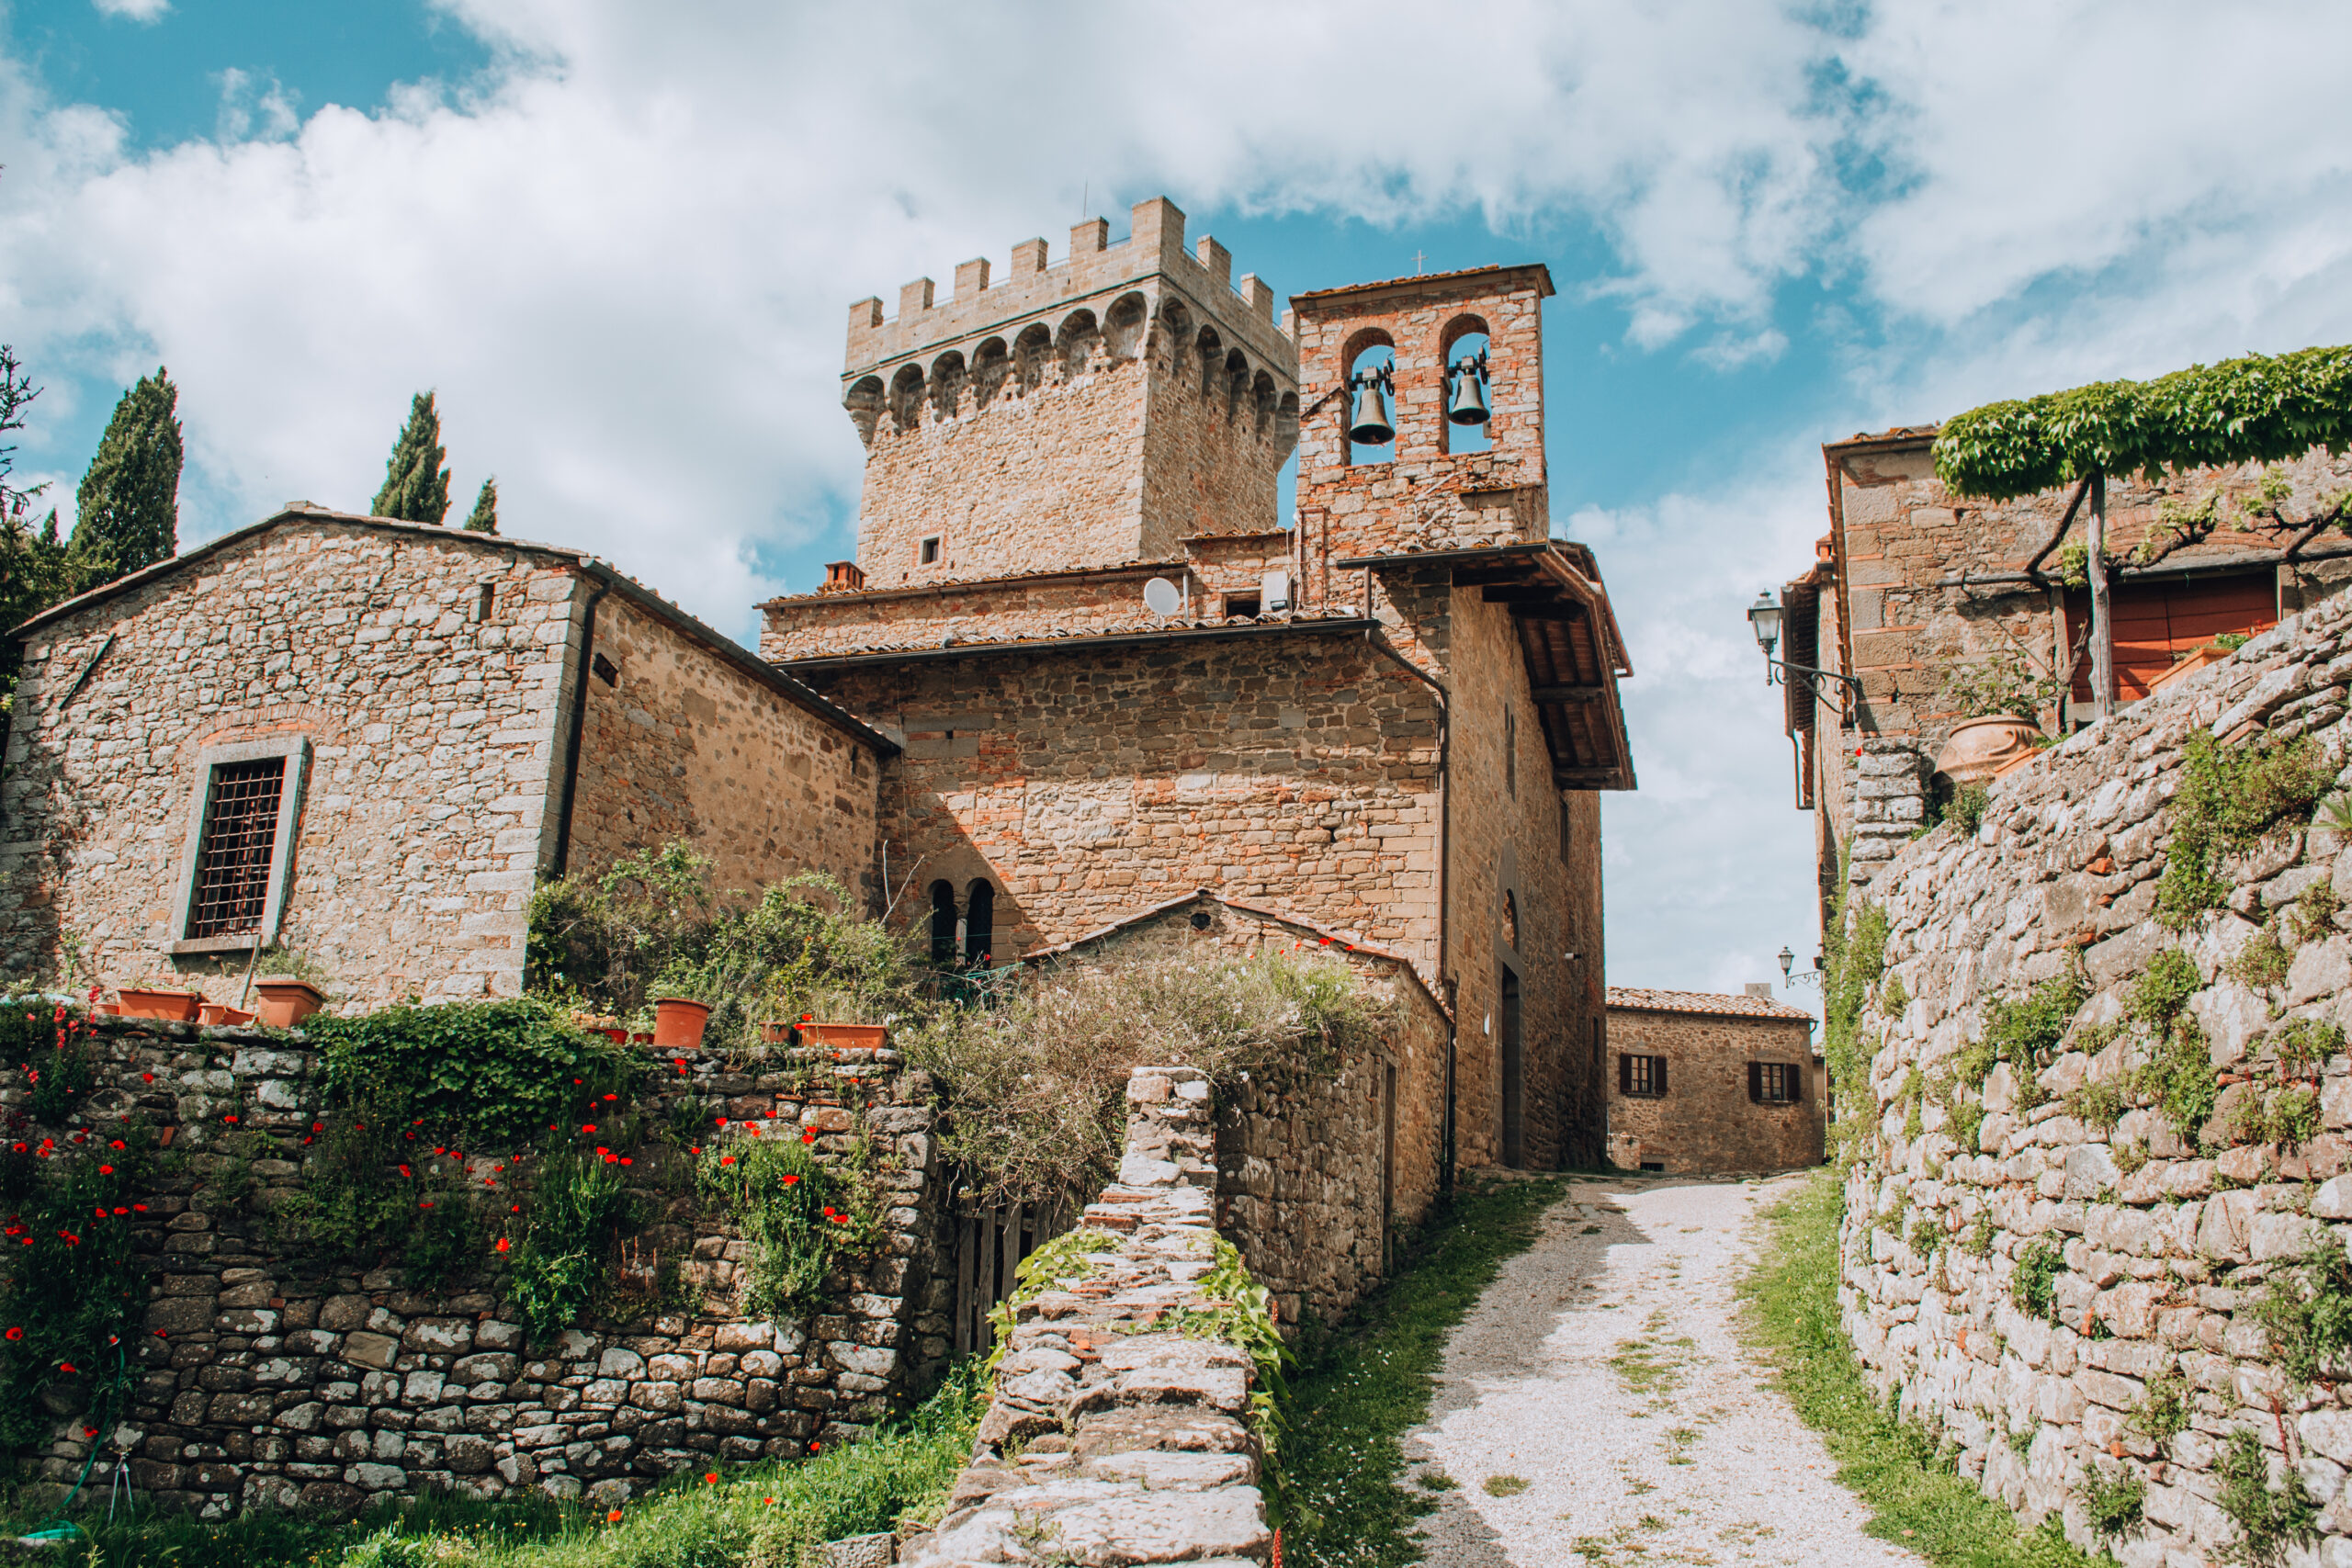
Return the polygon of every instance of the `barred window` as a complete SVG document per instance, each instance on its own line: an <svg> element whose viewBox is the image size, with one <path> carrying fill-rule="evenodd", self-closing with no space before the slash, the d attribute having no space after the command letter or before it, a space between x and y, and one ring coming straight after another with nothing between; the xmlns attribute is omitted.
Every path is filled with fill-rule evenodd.
<svg viewBox="0 0 2352 1568"><path fill-rule="evenodd" d="M1792 1103L1802 1100L1803 1083L1800 1068L1796 1065L1751 1062L1749 1066L1749 1097L1752 1101L1767 1103Z"/></svg>
<svg viewBox="0 0 2352 1568"><path fill-rule="evenodd" d="M285 757L218 764L212 771L186 937L203 938L248 933L258 931L266 907L286 770Z"/></svg>
<svg viewBox="0 0 2352 1568"><path fill-rule="evenodd" d="M1620 1055L1620 1092L1626 1096L1662 1097L1667 1093L1667 1059L1663 1056Z"/></svg>

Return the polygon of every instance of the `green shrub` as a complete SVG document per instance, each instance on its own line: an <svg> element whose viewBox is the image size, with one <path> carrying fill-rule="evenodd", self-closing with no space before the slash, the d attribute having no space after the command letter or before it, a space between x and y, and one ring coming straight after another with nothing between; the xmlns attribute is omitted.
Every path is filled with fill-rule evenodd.
<svg viewBox="0 0 2352 1568"><path fill-rule="evenodd" d="M2331 934L2342 903L2329 880L2312 883L2290 908L2290 916L2296 942L2301 944L2321 940Z"/></svg>
<svg viewBox="0 0 2352 1568"><path fill-rule="evenodd" d="M2283 1487L2277 1491L2270 1489L2268 1455L2256 1434L2243 1428L2233 1432L2214 1468L2222 1485L2215 1503L2236 1526L2240 1534L2231 1550L2232 1561L2268 1568L2283 1563L2290 1547L2316 1540L2319 1509L2307 1492L2298 1472L2290 1466L2285 1470Z"/></svg>
<svg viewBox="0 0 2352 1568"><path fill-rule="evenodd" d="M2029 1315L2054 1322L2057 1310L2054 1287L2057 1276L2065 1271L2062 1245L2056 1237L2045 1236L2030 1244L2018 1256L2010 1290L2013 1305Z"/></svg>
<svg viewBox="0 0 2352 1568"><path fill-rule="evenodd" d="M1955 793L1946 817L1962 837L1973 837L1981 828L1989 807L1989 788L1982 783L1967 784Z"/></svg>
<svg viewBox="0 0 2352 1568"><path fill-rule="evenodd" d="M605 1266L628 1214L628 1198L617 1163L566 1141L554 1144L537 1163L522 1217L510 1217L503 1246L492 1255L506 1257L505 1289L515 1301L533 1343L546 1345L585 1315L605 1275Z"/></svg>
<svg viewBox="0 0 2352 1568"><path fill-rule="evenodd" d="M2259 737L2242 745L2224 746L2207 730L2192 729L2184 743L2181 782L2170 806L2171 829L2165 869L2158 886L2155 913L2159 922L2175 931L2184 930L2205 911L2223 904L2231 890L2215 870L2220 857L2250 848L2282 819L2309 814L2333 784L2333 769L2311 736L2300 737L2279 745Z"/></svg>
<svg viewBox="0 0 2352 1568"><path fill-rule="evenodd" d="M2323 1065L2345 1046L2344 1030L2331 1021L2306 1017L2290 1020L2271 1034L2268 1043L2283 1072L2297 1073Z"/></svg>
<svg viewBox="0 0 2352 1568"><path fill-rule="evenodd" d="M837 1258L868 1256L883 1238L882 1204L871 1183L818 1164L803 1136L787 1134L717 1140L703 1148L696 1167L701 1191L728 1213L752 1246L746 1303L754 1315L775 1315L809 1306L820 1298L824 1278Z"/></svg>
<svg viewBox="0 0 2352 1568"><path fill-rule="evenodd" d="M2243 945L2228 964L2228 973L2245 987L2264 990L2285 982L2292 961L2292 954L2280 941L2276 920L2267 924Z"/></svg>
<svg viewBox="0 0 2352 1568"><path fill-rule="evenodd" d="M1861 1024L1869 993L1883 977L1890 927L1883 908L1868 903L1849 911L1847 885L1841 877L1838 906L1824 933L1824 1051L1834 1091L1846 1097L1866 1094L1871 1051Z"/></svg>
<svg viewBox="0 0 2352 1568"><path fill-rule="evenodd" d="M1966 1234L1961 1248L1971 1256L1981 1259L1989 1256L1992 1249L1996 1228L1991 1211L1988 1207L1980 1210Z"/></svg>
<svg viewBox="0 0 2352 1568"><path fill-rule="evenodd" d="M2114 1085L2106 1081L2086 1082L2068 1095L2066 1104L2067 1113L2081 1121L2088 1127L2106 1132L2111 1129L2125 1109L2123 1097Z"/></svg>
<svg viewBox="0 0 2352 1568"><path fill-rule="evenodd" d="M2193 1141L2212 1113L2221 1090L2209 1046L2191 1018L2177 1018L2153 1045L2148 1059L2133 1073L2132 1089L2154 1102L2183 1140Z"/></svg>
<svg viewBox="0 0 2352 1568"><path fill-rule="evenodd" d="M1986 1010L1983 1039L1962 1053L1962 1077L1980 1085L1996 1061L2010 1061L2024 1079L2049 1065L2075 1016L2088 998L2088 990L2079 975L2071 970L2041 982L2024 998L1994 1001Z"/></svg>
<svg viewBox="0 0 2352 1568"><path fill-rule="evenodd" d="M2253 1306L2254 1317L2263 1326L2272 1355L2290 1382L2301 1389L2319 1382L2324 1369L2352 1350L2352 1263L2340 1245L2322 1241L2296 1263L2276 1270Z"/></svg>
<svg viewBox="0 0 2352 1568"><path fill-rule="evenodd" d="M528 997L493 1001L392 1007L349 1018L314 1018L305 1026L320 1047L332 1105L373 1109L379 1116L407 1123L421 1118L426 1127L452 1136L504 1145L525 1141L572 1120L574 1109L605 1091L625 1089L641 1061L605 1037L575 1028L565 1012L542 998Z"/></svg>
<svg viewBox="0 0 2352 1568"><path fill-rule="evenodd" d="M2145 1490L2144 1480L2137 1469L2129 1465L2118 1465L2113 1475L2105 1474L2095 1462L2087 1467L2081 1493L2090 1528L2101 1540L2114 1541L2143 1522Z"/></svg>
<svg viewBox="0 0 2352 1568"><path fill-rule="evenodd" d="M2317 1091L2307 1086L2297 1085L2278 1090L2267 1099L2264 1132L2265 1141L2293 1146L2305 1145L2317 1135L2320 1128L2320 1100Z"/></svg>
<svg viewBox="0 0 2352 1568"><path fill-rule="evenodd" d="M2130 1427L2161 1447L2190 1425L2194 1391L2176 1365L2169 1365L2147 1380L2143 1400L2127 1420Z"/></svg>
<svg viewBox="0 0 2352 1568"><path fill-rule="evenodd" d="M2127 1017L2152 1029L2162 1029L2179 1015L2189 998L2203 987L2203 979L2193 960L2179 949L2166 949L2156 953L2134 981L2126 999Z"/></svg>

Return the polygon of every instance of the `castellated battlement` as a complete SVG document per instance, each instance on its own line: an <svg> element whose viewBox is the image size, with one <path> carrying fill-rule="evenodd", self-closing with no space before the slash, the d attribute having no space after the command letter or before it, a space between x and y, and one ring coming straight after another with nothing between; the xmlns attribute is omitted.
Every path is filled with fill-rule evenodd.
<svg viewBox="0 0 2352 1568"><path fill-rule="evenodd" d="M905 286L895 319L872 297L851 307L843 401L867 450L856 562L875 588L1173 558L1182 538L1273 529L1276 476L1298 438L1297 351L1286 317L1276 323L1272 288L1252 275L1232 286L1230 254L1209 237L1186 249L1183 213L1163 197L1135 206L1130 238L1113 245L1102 218L1077 225L1067 259L1050 266L1043 239L1013 246L1010 275L998 280L984 258L957 267L953 296L943 303L928 277Z"/></svg>

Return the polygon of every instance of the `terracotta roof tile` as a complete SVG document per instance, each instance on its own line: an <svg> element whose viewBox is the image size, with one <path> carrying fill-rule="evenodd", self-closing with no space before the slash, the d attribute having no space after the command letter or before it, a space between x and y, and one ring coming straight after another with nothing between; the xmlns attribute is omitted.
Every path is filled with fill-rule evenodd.
<svg viewBox="0 0 2352 1568"><path fill-rule="evenodd" d="M1691 992L1640 987L1609 987L1606 1000L1611 1008L1727 1016L1762 1017L1815 1022L1812 1014L1778 1001L1752 996Z"/></svg>

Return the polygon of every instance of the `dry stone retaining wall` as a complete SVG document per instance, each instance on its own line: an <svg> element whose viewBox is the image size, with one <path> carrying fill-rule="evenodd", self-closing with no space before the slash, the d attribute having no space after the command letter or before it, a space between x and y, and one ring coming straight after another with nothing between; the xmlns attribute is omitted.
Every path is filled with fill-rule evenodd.
<svg viewBox="0 0 2352 1568"><path fill-rule="evenodd" d="M488 1287L435 1294L410 1288L397 1267L322 1267L277 1245L266 1218L300 1185L300 1140L319 1113L318 1058L299 1035L101 1020L99 1086L73 1126L31 1130L60 1141L125 1114L143 1114L187 1162L163 1174L133 1231L151 1297L134 1359L137 1379L123 1419L98 1434L99 1469L127 1456L133 1483L153 1501L217 1518L254 1506L347 1510L374 1496L453 1490L485 1496L522 1488L615 1502L673 1470L800 1452L810 1441L854 1436L933 1374L946 1355L952 1269L938 1269L944 1177L931 1132L927 1075L902 1071L893 1052L801 1052L750 1071L707 1052L671 1053L689 1066L644 1107L657 1122L680 1099L733 1121L812 1133L820 1163L842 1160L861 1137L886 1154L887 1240L869 1263L836 1272L824 1307L797 1320L750 1321L730 1309L749 1248L726 1223L660 1180L666 1152L638 1159L638 1202L657 1217L637 1235L646 1256L677 1257L704 1304L693 1313L653 1306L634 1321L587 1321L549 1345L527 1345L514 1306ZM69 1484L89 1453L79 1414L64 1421L37 1466L42 1481ZM252 1159L253 1195L232 1204L203 1184L257 1134L277 1145ZM21 1130L26 1089L14 1081L0 1098ZM493 1176L503 1156L473 1155L466 1181ZM236 1144L222 1118L239 1115Z"/></svg>
<svg viewBox="0 0 2352 1568"><path fill-rule="evenodd" d="M1194 1068L1137 1068L1128 1080L1128 1134L1119 1179L1085 1210L1084 1224L1120 1235L1120 1245L1052 1277L1019 1311L970 1465L959 1475L939 1530L911 1543L902 1561L930 1568L1006 1562L1190 1562L1226 1568L1267 1562L1272 1544L1261 1492L1259 1447L1249 1422L1254 1368L1246 1349L1221 1338L1167 1332L1159 1325L1200 1298L1194 1285L1214 1265L1216 1150L1210 1081Z"/></svg>
<svg viewBox="0 0 2352 1568"><path fill-rule="evenodd" d="M2311 734L2340 769L2352 660L2352 594L2321 603L2177 689L2081 734L1992 785L1990 810L1973 837L1946 828L1906 846L1856 897L1880 902L1890 920L1886 975L1864 1016L1871 1099L1839 1086L1867 1122L1847 1179L1840 1293L1846 1325L1879 1388L1951 1442L1962 1472L2030 1517L2059 1512L2078 1543L2093 1542L2083 1496L2094 1474L2144 1482L2144 1519L2116 1549L2130 1568L2200 1563L2231 1553L2239 1530L2222 1508L2217 1461L2234 1432L2252 1432L2268 1455L2274 1489L2291 1466L2320 1507L2317 1562L2352 1562L2352 1382L2290 1385L2254 1312L2281 1269L2314 1247L2343 1247L2352 1228L2352 1059L2341 1052L2300 1072L2319 1092L2319 1128L2295 1143L2233 1125L2243 1102L2278 1095L2300 1075L2278 1049L2290 1026L2352 1023L2352 922L2297 899L2317 886L2352 904L2352 860L2337 833L2292 822L2221 868L2229 903L2176 937L2153 919L2188 734L2200 726L2226 743ZM2174 1128L2131 1080L2152 1047L2125 1020L2132 986L2158 954L2176 947L2195 964L2197 988L2187 1003L2222 1085L2216 1113L2203 1127ZM1991 1006L2078 968L2089 996L2045 1067L1996 1066L1980 1089L1955 1089L1962 1049L1984 1035ZM2188 1384L2189 1425L2162 1442L2143 1430L2152 1384L2177 1376ZM2277 985L2252 984L2240 959L2267 922L2293 957ZM2059 1248L2047 1315L2018 1305L2019 1264ZM2112 1127L2100 1124L2102 1089L2121 1097Z"/></svg>

